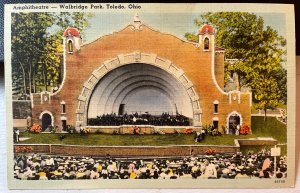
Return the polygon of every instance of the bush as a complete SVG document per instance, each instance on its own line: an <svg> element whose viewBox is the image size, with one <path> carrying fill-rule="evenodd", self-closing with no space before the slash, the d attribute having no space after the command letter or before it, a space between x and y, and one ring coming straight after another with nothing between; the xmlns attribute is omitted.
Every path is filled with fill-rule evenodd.
<svg viewBox="0 0 300 193"><path fill-rule="evenodd" d="M161 135L166 134L158 128L156 127L154 127L154 130L152 132L153 135Z"/></svg>
<svg viewBox="0 0 300 193"><path fill-rule="evenodd" d="M100 130L98 128L95 132L95 134L102 134L104 133Z"/></svg>
<svg viewBox="0 0 300 193"><path fill-rule="evenodd" d="M90 130L86 128L82 128L84 129L80 130L80 134L89 134L90 132Z"/></svg>
<svg viewBox="0 0 300 193"><path fill-rule="evenodd" d="M183 133L188 134L193 134L194 132L193 128L185 128L183 132Z"/></svg>
<svg viewBox="0 0 300 193"><path fill-rule="evenodd" d="M209 149L204 153L208 155L212 155L216 154L216 150L214 149Z"/></svg>
<svg viewBox="0 0 300 193"><path fill-rule="evenodd" d="M114 135L118 135L120 133L118 131L114 130L112 134Z"/></svg>
<svg viewBox="0 0 300 193"><path fill-rule="evenodd" d="M243 124L240 129L240 131L239 131L241 135L248 135L246 134L251 133L251 130L249 126L245 124Z"/></svg>
<svg viewBox="0 0 300 193"><path fill-rule="evenodd" d="M75 133L75 127L71 125L67 125L66 131L69 133Z"/></svg>
<svg viewBox="0 0 300 193"><path fill-rule="evenodd" d="M221 126L223 134L227 134L227 132L229 129L223 125L222 124L222 128Z"/></svg>
<svg viewBox="0 0 300 193"><path fill-rule="evenodd" d="M212 129L210 125L204 125L202 128L205 132L206 135L212 135Z"/></svg>
<svg viewBox="0 0 300 193"><path fill-rule="evenodd" d="M15 153L21 153L32 152L33 151L33 147L29 146L23 146L25 147L21 146L17 146L16 148L15 146Z"/></svg>
<svg viewBox="0 0 300 193"><path fill-rule="evenodd" d="M42 129L41 129L40 125L39 125L35 123L34 123L30 129L29 131L32 133L40 133Z"/></svg>
<svg viewBox="0 0 300 193"><path fill-rule="evenodd" d="M57 129L57 126L53 127L55 126L51 126L49 127L50 129L51 134L52 133L56 133Z"/></svg>

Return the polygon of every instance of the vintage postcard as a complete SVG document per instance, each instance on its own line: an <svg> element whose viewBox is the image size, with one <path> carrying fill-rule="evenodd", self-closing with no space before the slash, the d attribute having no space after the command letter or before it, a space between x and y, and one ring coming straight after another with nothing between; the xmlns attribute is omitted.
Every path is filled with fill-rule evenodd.
<svg viewBox="0 0 300 193"><path fill-rule="evenodd" d="M293 5L245 4L171 4L66 3L62 4L5 4L5 73L7 116L8 166L8 181L10 189L136 188L274 188L293 187L295 175L295 40L294 10Z"/></svg>

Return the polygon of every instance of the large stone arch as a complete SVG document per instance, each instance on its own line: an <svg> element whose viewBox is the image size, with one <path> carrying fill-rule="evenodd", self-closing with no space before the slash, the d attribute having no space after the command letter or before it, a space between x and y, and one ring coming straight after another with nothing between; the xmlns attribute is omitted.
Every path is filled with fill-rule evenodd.
<svg viewBox="0 0 300 193"><path fill-rule="evenodd" d="M197 94L193 84L188 78L185 74L183 70L179 68L169 60L161 58L154 54L142 53L137 51L132 53L126 54L121 54L114 58L110 60L104 62L98 69L94 70L92 74L84 84L81 93L78 98L78 105L76 115L76 124L77 126L81 125L86 126L87 124L87 117L89 102L93 92L96 86L101 79L110 72L115 69L122 66L130 64L138 64L138 63L151 65L157 67L171 75L183 86L191 102L192 107L193 121L193 126L199 127L202 126L201 116L202 112L200 105L199 98L198 94Z"/></svg>
<svg viewBox="0 0 300 193"><path fill-rule="evenodd" d="M122 66L113 70L103 77L94 88L94 90L89 101L88 118L96 118L98 115L114 113L118 114L118 110L121 103L127 106L124 112L130 114L136 112L142 113L147 112L151 114L155 113L157 116L157 113L167 112L173 114L177 112L192 119L193 118L191 102L183 86L169 73L155 66L142 63L135 63ZM142 101L147 98L146 102ZM144 98L140 96L144 94ZM133 100L137 102L133 104ZM174 105L170 105L171 102ZM130 100L125 100L126 98Z"/></svg>

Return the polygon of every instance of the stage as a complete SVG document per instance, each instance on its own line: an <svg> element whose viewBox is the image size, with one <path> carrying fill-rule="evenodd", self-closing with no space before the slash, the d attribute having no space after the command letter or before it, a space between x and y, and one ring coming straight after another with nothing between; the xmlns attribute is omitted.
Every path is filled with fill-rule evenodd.
<svg viewBox="0 0 300 193"><path fill-rule="evenodd" d="M118 126L85 126L84 129L89 133L94 133L115 134L135 134L133 133L140 134L159 134L188 133L201 131L202 127L186 126L164 126L144 125L122 125ZM78 133L80 128L76 128L76 130Z"/></svg>

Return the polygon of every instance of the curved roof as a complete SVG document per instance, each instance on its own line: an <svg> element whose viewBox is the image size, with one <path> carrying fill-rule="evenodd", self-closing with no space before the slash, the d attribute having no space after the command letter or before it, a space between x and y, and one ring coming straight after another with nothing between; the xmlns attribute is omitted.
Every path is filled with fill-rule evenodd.
<svg viewBox="0 0 300 193"><path fill-rule="evenodd" d="M203 24L199 30L199 34L207 34L205 33L213 34L214 33L214 29L213 29L212 25L208 24L204 24L204 26Z"/></svg>
<svg viewBox="0 0 300 193"><path fill-rule="evenodd" d="M78 29L73 27L69 27L64 31L63 36L65 37L69 35L70 34L75 37L79 37L80 35L80 33Z"/></svg>

